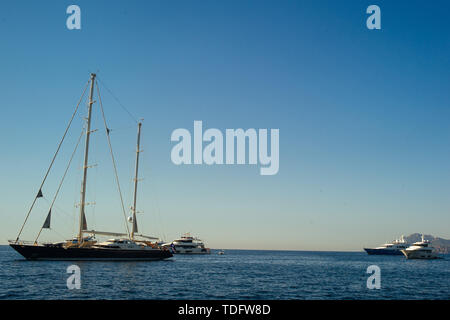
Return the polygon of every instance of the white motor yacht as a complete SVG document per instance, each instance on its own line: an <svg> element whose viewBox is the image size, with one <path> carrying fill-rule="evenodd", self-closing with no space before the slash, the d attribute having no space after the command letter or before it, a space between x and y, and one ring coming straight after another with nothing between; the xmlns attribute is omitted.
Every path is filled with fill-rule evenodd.
<svg viewBox="0 0 450 320"><path fill-rule="evenodd" d="M429 240L425 240L423 234L422 237L421 241L413 243L412 245L405 249L404 249L400 251L405 255L407 259L434 259L439 258L438 254L431 245L431 244Z"/></svg>
<svg viewBox="0 0 450 320"><path fill-rule="evenodd" d="M365 251L370 255L402 255L401 249L405 249L409 246L407 242L405 240L403 234L400 239L397 239L391 242L375 248L364 248Z"/></svg>
<svg viewBox="0 0 450 320"><path fill-rule="evenodd" d="M163 247L171 247L173 252L173 253L188 254L210 254L210 249L205 247L203 241L197 238L191 236L190 233L186 233L180 238L173 241L174 242L164 244Z"/></svg>

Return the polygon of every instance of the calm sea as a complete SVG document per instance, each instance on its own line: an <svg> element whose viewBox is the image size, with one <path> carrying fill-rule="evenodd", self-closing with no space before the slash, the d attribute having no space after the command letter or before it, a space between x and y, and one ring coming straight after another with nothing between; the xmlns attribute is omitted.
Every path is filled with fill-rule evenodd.
<svg viewBox="0 0 450 320"><path fill-rule="evenodd" d="M206 256L190 256L176 255L172 260L153 262L63 262L27 261L7 246L0 246L0 299L450 299L450 259L448 255L438 260L407 260L402 256L369 256L363 252L322 252L226 250L224 255L218 255L216 251ZM81 289L68 290L66 281L70 275L65 272L70 264L77 264L81 270ZM378 265L381 270L381 289L368 290L366 283L369 276L366 272L369 265Z"/></svg>

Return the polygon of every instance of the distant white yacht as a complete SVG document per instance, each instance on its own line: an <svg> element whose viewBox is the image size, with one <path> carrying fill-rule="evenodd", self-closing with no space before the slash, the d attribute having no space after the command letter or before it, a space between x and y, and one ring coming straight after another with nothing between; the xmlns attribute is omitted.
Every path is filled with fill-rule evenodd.
<svg viewBox="0 0 450 320"><path fill-rule="evenodd" d="M182 234L181 238L174 240L173 242L164 244L163 247L172 247L173 253L180 254L210 254L210 249L206 248L202 240L191 236L190 233L187 233L183 235Z"/></svg>
<svg viewBox="0 0 450 320"><path fill-rule="evenodd" d="M413 243L411 246L405 249L401 250L401 252L405 255L407 259L434 259L439 258L438 254L430 244L430 240L424 240L424 236L422 234L422 238L421 241Z"/></svg>
<svg viewBox="0 0 450 320"><path fill-rule="evenodd" d="M375 248L364 248L365 251L370 255L402 255L401 249L405 249L408 247L408 243L404 240L404 236L402 235L400 239L397 239L391 242Z"/></svg>

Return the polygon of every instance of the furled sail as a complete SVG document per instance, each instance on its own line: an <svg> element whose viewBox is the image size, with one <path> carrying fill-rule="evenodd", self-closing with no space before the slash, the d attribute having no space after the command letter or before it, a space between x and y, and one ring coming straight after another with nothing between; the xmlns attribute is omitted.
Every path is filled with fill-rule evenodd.
<svg viewBox="0 0 450 320"><path fill-rule="evenodd" d="M50 209L42 227L43 228L50 229L51 217L51 209Z"/></svg>
<svg viewBox="0 0 450 320"><path fill-rule="evenodd" d="M87 230L87 223L84 211L82 214L83 223L82 230Z"/></svg>
<svg viewBox="0 0 450 320"><path fill-rule="evenodd" d="M133 234L138 232L138 229L136 216L134 213L133 220Z"/></svg>

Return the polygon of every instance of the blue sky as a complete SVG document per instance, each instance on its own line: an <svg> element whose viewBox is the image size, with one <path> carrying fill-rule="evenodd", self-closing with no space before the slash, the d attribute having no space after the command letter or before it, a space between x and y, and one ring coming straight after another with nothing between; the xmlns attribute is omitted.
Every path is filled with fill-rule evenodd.
<svg viewBox="0 0 450 320"><path fill-rule="evenodd" d="M187 231L204 238L212 248L294 249L303 250L358 250L367 245L375 245L403 234L419 232L450 238L450 162L449 141L450 29L447 20L450 5L445 1L282 1L42 1L2 1L0 5L1 70L0 77L2 116L0 122L1 169L0 242L15 237L91 71L95 73L136 118L144 118L143 133L142 180L138 205L145 213L138 215L142 232L172 239ZM259 166L175 166L170 159L172 130L185 127L192 132L194 120L202 120L205 128L280 128L280 170L276 176L259 176ZM117 197L97 102L94 126L100 130L94 134L91 162L99 165L89 172L88 200L97 202L88 211L88 223L99 229L124 231L123 217ZM127 207L131 201L136 125L106 90L101 89ZM77 211L73 204L79 199L82 154L78 153L54 214L54 230L44 231L43 240L58 240L72 236L76 229ZM81 112L44 193L50 200L81 128ZM34 211L22 237L32 239L45 218L48 205L43 198ZM376 3L381 9L381 30L367 30L365 8ZM73 3L81 7L81 30L68 30L66 8Z"/></svg>

